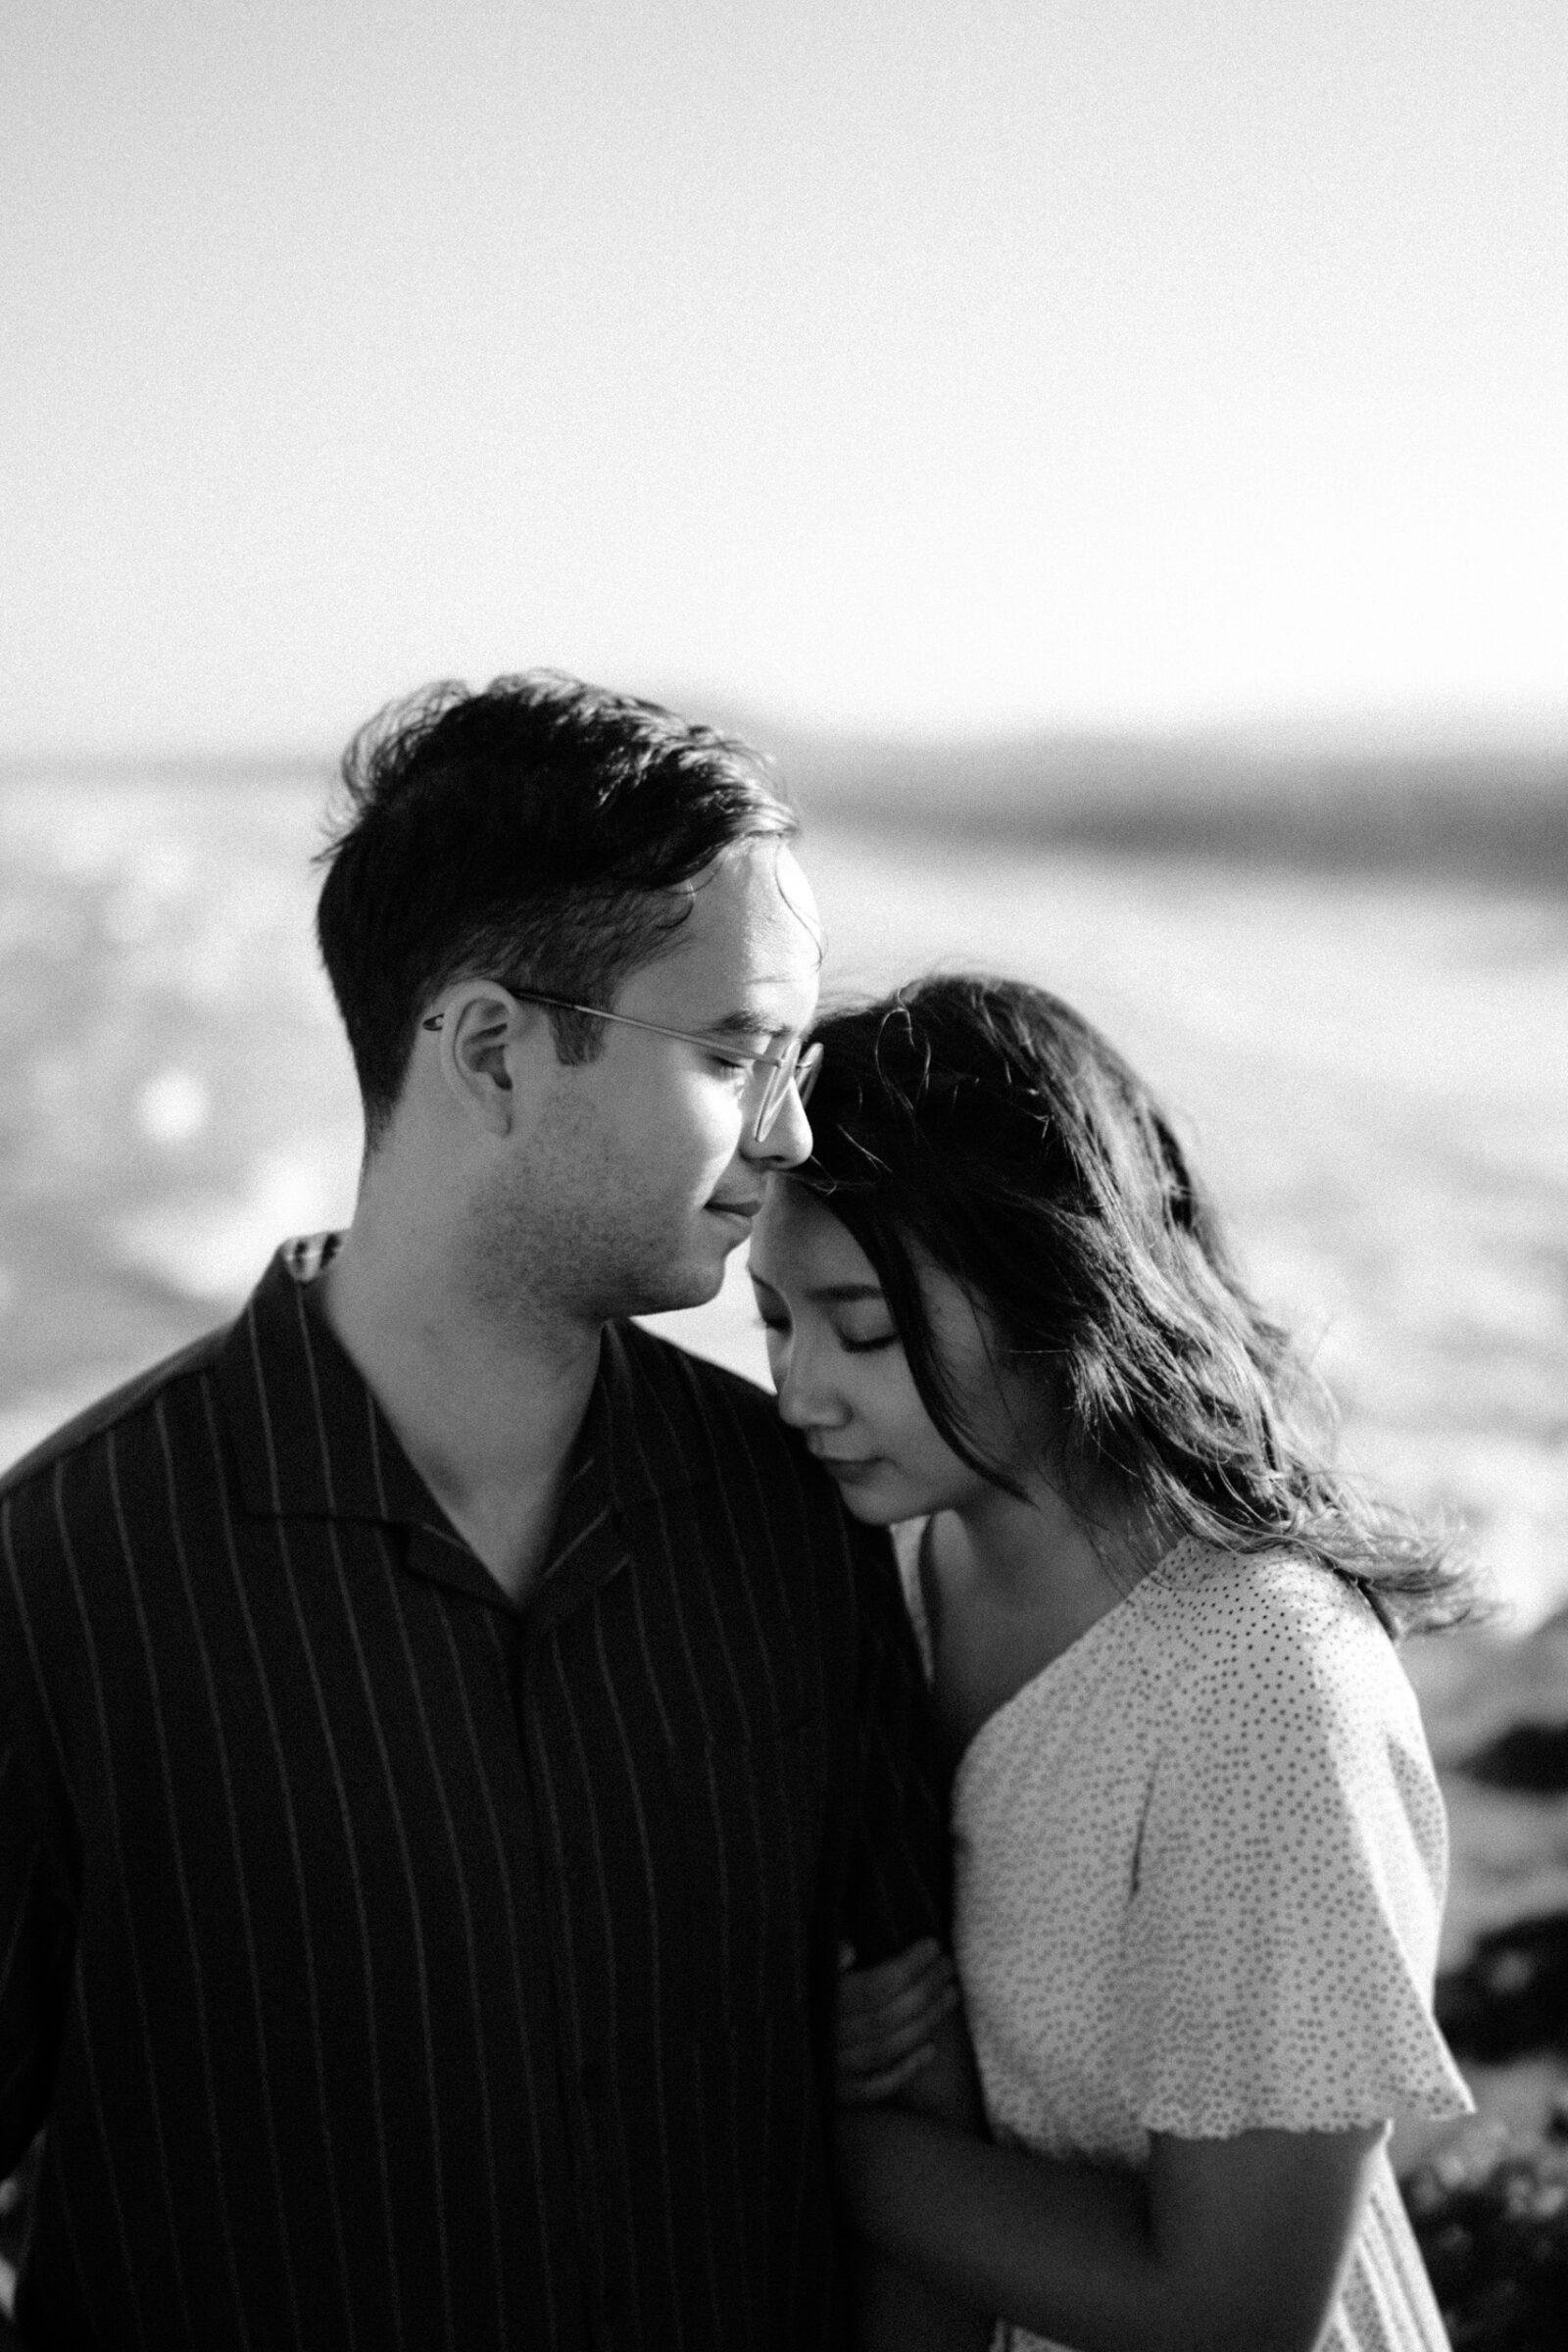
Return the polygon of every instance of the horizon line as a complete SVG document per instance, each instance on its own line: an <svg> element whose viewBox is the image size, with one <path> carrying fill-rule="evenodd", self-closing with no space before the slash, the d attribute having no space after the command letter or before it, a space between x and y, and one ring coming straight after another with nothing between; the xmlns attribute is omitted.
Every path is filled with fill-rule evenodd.
<svg viewBox="0 0 1568 2352"><path fill-rule="evenodd" d="M1559 708L1433 710L1257 715L1158 724L1088 724L1046 720L996 725L919 725L823 720L748 710L735 699L687 695L671 701L669 708L709 708L712 723L787 760L799 754L1050 753L1226 758L1273 763L1347 760L1387 762L1497 757L1545 760L1568 756L1568 702ZM136 777L187 782L217 772L333 780L343 755L342 746L322 744L117 746L0 749L0 784L34 778Z"/></svg>

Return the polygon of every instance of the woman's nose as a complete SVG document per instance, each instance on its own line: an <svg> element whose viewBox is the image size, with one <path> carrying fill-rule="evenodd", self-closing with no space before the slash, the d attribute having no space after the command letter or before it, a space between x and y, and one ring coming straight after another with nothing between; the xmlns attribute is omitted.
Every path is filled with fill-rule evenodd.
<svg viewBox="0 0 1568 2352"><path fill-rule="evenodd" d="M791 1348L778 1387L779 1411L787 1424L801 1430L843 1427L848 1418L848 1406L825 1376L819 1352L796 1342Z"/></svg>

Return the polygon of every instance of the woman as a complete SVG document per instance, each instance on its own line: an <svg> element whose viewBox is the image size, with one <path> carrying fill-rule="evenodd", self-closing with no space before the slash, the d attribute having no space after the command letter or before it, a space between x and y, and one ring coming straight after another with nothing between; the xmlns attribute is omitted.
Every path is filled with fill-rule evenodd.
<svg viewBox="0 0 1568 2352"><path fill-rule="evenodd" d="M936 979L824 1024L811 1162L772 1190L750 1259L781 1406L861 1520L900 1527L906 1576L955 1769L956 1956L996 2145L965 2137L887 2101L925 2056L946 1984L929 1949L845 1980L841 2036L842 2177L858 2226L889 2254L1007 2323L1013 2347L1050 2342L1090 2352L1430 2349L1446 2341L1384 2149L1393 2117L1459 2115L1470 2101L1430 2013L1446 1856L1445 1822L1414 1700L1390 1637L1467 1613L1466 1582L1415 1532L1354 1496L1310 1438L1313 1382L1237 1279L1207 1200L1152 1095L1102 1037L1055 998L1016 982Z"/></svg>

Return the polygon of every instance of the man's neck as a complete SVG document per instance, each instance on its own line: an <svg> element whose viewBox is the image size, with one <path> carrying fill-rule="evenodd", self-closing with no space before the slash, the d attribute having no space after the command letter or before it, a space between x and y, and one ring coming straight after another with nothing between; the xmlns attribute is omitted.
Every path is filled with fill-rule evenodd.
<svg viewBox="0 0 1568 2352"><path fill-rule="evenodd" d="M523 1600L547 1559L566 1466L589 1404L599 1366L601 1330L517 1314L502 1325L462 1292L435 1251L361 1229L357 1223L319 1279L318 1296L329 1324L374 1394L410 1459L457 1529L510 1597Z"/></svg>

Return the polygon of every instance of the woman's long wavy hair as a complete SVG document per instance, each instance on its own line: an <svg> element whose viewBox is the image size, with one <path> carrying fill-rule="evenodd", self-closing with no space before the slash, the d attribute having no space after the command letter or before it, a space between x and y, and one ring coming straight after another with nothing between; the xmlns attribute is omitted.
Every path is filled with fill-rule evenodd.
<svg viewBox="0 0 1568 2352"><path fill-rule="evenodd" d="M922 1401L943 1438L970 1467L1011 1493L1018 1488L981 1449L936 1348L919 1271L923 1262L945 1269L989 1315L1009 1362L1038 1365L1058 1434L1046 1472L1093 1529L1109 1493L1147 1525L1250 1553L1288 1545L1361 1586L1394 1634L1454 1624L1479 1608L1474 1573L1411 1519L1361 1494L1331 1467L1334 1409L1322 1385L1239 1279L1210 1200L1152 1093L1101 1034L1056 996L1017 981L965 975L930 978L865 1007L832 1013L814 1031L827 1050L810 1107L814 1153L794 1175L843 1223L878 1272Z"/></svg>

